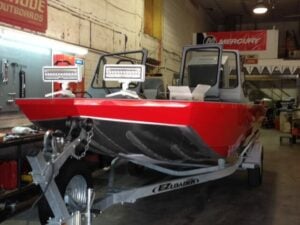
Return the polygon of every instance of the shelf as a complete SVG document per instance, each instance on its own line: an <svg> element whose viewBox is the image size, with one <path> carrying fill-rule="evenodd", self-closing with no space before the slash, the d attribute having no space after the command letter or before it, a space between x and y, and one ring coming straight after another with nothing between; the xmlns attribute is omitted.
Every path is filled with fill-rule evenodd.
<svg viewBox="0 0 300 225"><path fill-rule="evenodd" d="M245 79L248 80L258 80L262 81L277 80L295 80L299 78L299 77L298 73L297 75L245 75Z"/></svg>

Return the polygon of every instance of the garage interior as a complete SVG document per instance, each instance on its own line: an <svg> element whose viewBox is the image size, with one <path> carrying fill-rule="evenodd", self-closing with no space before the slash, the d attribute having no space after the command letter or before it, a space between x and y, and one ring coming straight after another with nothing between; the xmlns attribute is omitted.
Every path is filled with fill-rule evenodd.
<svg viewBox="0 0 300 225"><path fill-rule="evenodd" d="M248 100L247 105L259 106L263 113L255 122L259 122L259 135L255 125L253 140L242 140L243 146L238 146L236 155L230 152L220 161L210 161L204 175L209 174L211 164L221 167L222 161L226 164L224 168L230 169L238 160L242 160L237 171L229 176L208 178L207 182L198 181L198 177L195 185L189 180L179 181L177 177L163 171L169 171L189 174L189 164L185 164L179 172L175 169L177 164L157 169L157 165L150 160L145 165L135 164L135 158L129 158L120 150L120 157L126 160L120 162L109 154L109 148L117 148L117 142L127 145L119 134L128 127L120 124L113 130L113 125L121 120L130 123L131 114L130 107L126 108L128 115L113 119L112 125L105 119L98 122L103 128L96 131L106 138L98 141L98 146L103 144L102 153L94 154L92 138L97 142L96 135L89 137L89 120L68 125L71 134L74 125L84 129L87 134L84 153L77 155L79 160L71 154L72 162L70 167L83 173L92 173L91 182L97 197L105 196L105 192L117 193L128 190L139 191L134 188L155 184L172 189L167 193L157 195L145 194L146 190L141 190L142 199L132 197L130 202L117 201L105 210L91 210L98 216L92 219L92 224L166 224L189 225L202 224L229 225L233 224L248 225L254 224L273 225L299 224L300 178L299 173L300 147L300 0L86 0L34 0L14 1L0 0L0 224L43 224L49 217L48 210L39 205L47 204L47 196L36 183L59 176L57 183L63 184L68 174L63 172L64 166L59 171L60 175L44 170L40 179L35 177L33 159L27 159L47 151L49 134L45 127L51 127L50 138L61 138L61 133L52 129L59 125L59 113L71 117L72 105L57 105L58 120L43 123L54 110L47 111L39 107L50 107L57 97L75 99L77 105L84 104L93 98L98 99L104 97L93 93L101 89L109 89L103 84L115 81L98 80L101 70L106 71L101 62L112 56L115 63L119 56L111 55L115 53L145 50L149 56L145 60L145 81L142 101L155 100L159 105L166 101L193 102L194 97L189 89L190 98L175 98L170 87L184 86L184 67L190 48L184 53L183 46L200 46L200 50L209 45L223 53L232 48L239 51L237 64L228 63L229 77L242 76L244 80L237 86ZM178 131L193 144L191 134L182 128L180 113L169 114L162 108L139 113L150 119L145 124L140 121L131 129L142 133L127 132L125 137L152 159L160 160L170 164L170 159L162 158L157 152L170 140L176 142ZM260 172L258 180L252 186L246 160L249 153L243 154L247 141L253 146L258 142L261 146L259 163L252 163L254 171L257 167ZM70 92L63 87L66 82L58 80L70 78L48 78L45 74L54 68L65 69L69 68L76 69L76 79L68 81ZM206 129L218 133L225 125L226 131L214 138L216 143L234 130L234 126L212 123L210 128L205 122ZM225 110L208 114L207 121L218 121L227 115ZM124 60L126 65L138 61L138 53L134 52L134 56L121 58L118 63ZM118 91L136 90L139 85L131 87L123 81L118 86ZM220 52L219 67L219 76L227 71ZM171 147L169 151L191 161L190 156ZM265 6L268 12L254 15L253 9L257 6ZM224 99L207 99L207 92L201 101L224 104ZM161 117L169 121L168 129L157 122ZM57 145L53 148L67 149L69 143L63 139L62 146ZM101 117L101 105L91 118ZM46 103L35 105L35 99L44 99ZM200 136L200 146L206 148L205 140ZM187 126L191 126L198 121L194 116ZM116 187L110 187L113 172ZM52 154L53 162L63 153ZM157 127L143 132L149 124ZM47 194L48 184L41 187ZM237 148L234 142L227 149ZM109 112L115 116L118 108ZM27 111L33 114L33 119L28 117ZM111 87L107 96L114 94ZM37 120L39 112L44 119ZM164 115L173 115L175 119L169 118ZM79 209L83 212L88 204ZM153 152L152 145L159 150ZM82 218L82 224L89 223ZM66 202L71 200L59 197ZM119 100L112 97L111 102ZM217 41L221 47L215 47ZM143 57L138 64L143 64ZM195 125L194 129L202 129ZM80 184L80 179L74 183Z"/></svg>

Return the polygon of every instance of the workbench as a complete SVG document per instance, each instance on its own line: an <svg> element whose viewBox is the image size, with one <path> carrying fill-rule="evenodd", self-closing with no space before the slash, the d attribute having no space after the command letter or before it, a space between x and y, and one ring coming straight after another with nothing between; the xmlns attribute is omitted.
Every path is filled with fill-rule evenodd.
<svg viewBox="0 0 300 225"><path fill-rule="evenodd" d="M39 189L35 185L29 184L22 186L21 179L23 164L24 150L24 145L42 142L44 134L44 132L38 132L36 133L23 135L17 138L11 139L4 142L2 140L0 143L0 151L11 148L15 148L16 150L17 172L17 187L15 190L7 191L0 193L0 203L1 207L0 212L0 223L9 217L31 206L31 205L35 199L34 195L35 197L39 193ZM25 150L28 152L28 149Z"/></svg>
<svg viewBox="0 0 300 225"><path fill-rule="evenodd" d="M11 147L15 147L17 151L17 166L18 182L17 186L19 190L21 187L21 181L20 177L21 177L23 159L22 154L23 149L22 148L23 145L28 144L39 142L43 142L42 141L44 134L43 132L40 132L36 133L23 135L17 138L11 139L4 142L0 142L0 150L3 149Z"/></svg>

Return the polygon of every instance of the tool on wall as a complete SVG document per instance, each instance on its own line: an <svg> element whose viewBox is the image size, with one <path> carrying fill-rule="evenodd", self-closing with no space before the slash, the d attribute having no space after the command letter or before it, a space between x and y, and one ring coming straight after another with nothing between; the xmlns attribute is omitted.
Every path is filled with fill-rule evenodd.
<svg viewBox="0 0 300 225"><path fill-rule="evenodd" d="M2 59L1 62L1 72L2 80L3 84L8 84L8 66L9 68L8 60L6 59Z"/></svg>
<svg viewBox="0 0 300 225"><path fill-rule="evenodd" d="M6 102L7 104L11 104L15 103L16 93L8 93L9 99L8 98Z"/></svg>
<svg viewBox="0 0 300 225"><path fill-rule="evenodd" d="M26 74L22 67L21 68L19 74L19 98L25 98L26 96Z"/></svg>
<svg viewBox="0 0 300 225"><path fill-rule="evenodd" d="M19 64L15 62L12 62L13 63L10 63L11 68L12 66L12 76L13 90L14 88L16 76L16 68L19 67Z"/></svg>

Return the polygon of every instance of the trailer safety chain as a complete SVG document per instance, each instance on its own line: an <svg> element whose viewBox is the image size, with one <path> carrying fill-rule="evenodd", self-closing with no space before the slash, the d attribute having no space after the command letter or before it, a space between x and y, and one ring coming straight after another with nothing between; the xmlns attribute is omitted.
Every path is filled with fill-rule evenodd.
<svg viewBox="0 0 300 225"><path fill-rule="evenodd" d="M78 156L76 154L75 158L78 160L79 160L86 156L86 153L89 149L90 144L93 136L94 136L93 127L90 127L92 128L88 131L87 132L87 136L86 140L87 142L84 147L84 151Z"/></svg>
<svg viewBox="0 0 300 225"><path fill-rule="evenodd" d="M93 126L87 133L87 144L85 146L85 150L83 154L84 154L85 157L87 151L89 150L89 146L91 142L93 135L94 137Z"/></svg>

